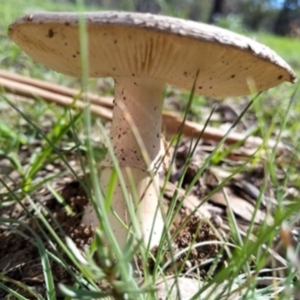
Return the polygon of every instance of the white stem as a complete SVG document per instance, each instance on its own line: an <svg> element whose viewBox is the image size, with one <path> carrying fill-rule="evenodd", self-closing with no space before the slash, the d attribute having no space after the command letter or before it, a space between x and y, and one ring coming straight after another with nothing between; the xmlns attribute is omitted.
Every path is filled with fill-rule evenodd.
<svg viewBox="0 0 300 300"><path fill-rule="evenodd" d="M160 137L162 121L162 97L164 84L160 81L151 79L130 77L132 78L120 78L116 79L115 98L113 112L113 118L110 137L112 146L121 168L129 197L132 202L134 211L136 211L137 220L140 227L140 232L137 232L139 238L142 236L145 244L147 245L151 239L150 247L158 245L163 229L163 220L158 200L159 194L159 179L155 165L159 160L161 153L161 144ZM126 225L131 226L127 208L119 182L117 182L112 201L112 209ZM112 229L121 247L123 247L127 237L128 232L114 214L110 213L109 218ZM104 193L107 189L113 167L111 159L108 155L103 162L103 167L100 177L100 183ZM97 225L98 222L95 213L88 207L82 221L88 225ZM133 195L137 195L137 200Z"/></svg>

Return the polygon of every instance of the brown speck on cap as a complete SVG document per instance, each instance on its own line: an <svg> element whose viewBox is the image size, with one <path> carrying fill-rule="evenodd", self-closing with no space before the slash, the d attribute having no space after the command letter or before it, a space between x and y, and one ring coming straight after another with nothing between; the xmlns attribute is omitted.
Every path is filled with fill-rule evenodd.
<svg viewBox="0 0 300 300"><path fill-rule="evenodd" d="M51 29L49 29L48 32L48 36L49 38L53 38L54 34L54 31Z"/></svg>

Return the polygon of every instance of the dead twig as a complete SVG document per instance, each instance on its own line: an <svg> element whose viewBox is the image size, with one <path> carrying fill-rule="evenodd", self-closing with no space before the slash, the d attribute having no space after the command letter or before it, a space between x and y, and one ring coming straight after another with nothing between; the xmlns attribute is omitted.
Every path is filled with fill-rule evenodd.
<svg viewBox="0 0 300 300"><path fill-rule="evenodd" d="M10 93L29 98L42 99L47 102L52 103L65 107L72 106L76 109L81 109L85 108L88 104L80 100L76 100L76 99L40 88L23 83L17 82L8 79L0 78L0 86L5 92ZM112 110L105 107L99 105L91 104L90 109L92 113L103 118L107 120L111 120L112 116Z"/></svg>

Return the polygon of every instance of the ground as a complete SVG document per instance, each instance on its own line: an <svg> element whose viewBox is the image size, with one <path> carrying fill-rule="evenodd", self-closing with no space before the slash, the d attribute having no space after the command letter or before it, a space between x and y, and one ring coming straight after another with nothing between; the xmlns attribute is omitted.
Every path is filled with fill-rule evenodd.
<svg viewBox="0 0 300 300"><path fill-rule="evenodd" d="M217 143L206 139L200 140L197 145L194 140L186 137L179 142L176 151L173 145L168 151L176 157L164 196L165 207L169 206L175 193L178 180L182 180L181 189L177 196L178 202L182 204L169 231L176 236L171 249L166 250L160 265L165 266L165 275L172 275L180 269L182 274L197 275L204 279L227 266L229 258L224 248L214 242L224 240L230 242L234 240L230 233L232 224L228 221L228 205L226 197L241 233L245 233L252 221L253 231L268 219L272 223L272 211L276 206L273 187L266 177L262 159L243 168L241 172L229 171L243 165L248 153L254 150L250 147L240 147L231 151L217 163L209 165L202 172L201 169L207 157L211 154ZM51 232L38 217L39 213L43 214L52 228L63 241L66 235L71 238L80 250L91 243L94 233L80 222L84 207L89 200L83 184L89 175L83 175L81 169L82 160L86 159L84 149L79 154L77 146L73 149L66 146L72 142L72 134L66 134L55 149L63 152L64 158L77 173L78 177L71 173L69 168L61 158L54 153L44 160L34 177L35 187L32 191L25 189L24 176L18 172L11 156L3 154L0 158L1 173L0 240L0 268L4 274L3 279L6 285L18 291L26 297L33 296L35 292L45 295L46 291L36 235L37 235L48 249ZM44 119L46 124L41 126L42 132L28 145L21 146L17 154L20 162L25 169L32 159L32 153L45 147L43 136L51 131L51 122L57 122L52 114L52 121ZM71 285L74 281L74 273L50 259L55 284L62 283ZM219 109L215 117L224 118L230 123L236 116L228 109ZM299 195L299 190L291 186L285 192L291 194L289 199ZM283 168L278 167L276 171L278 182L285 180ZM78 272L62 251L60 257L68 262L73 272ZM189 252L183 251L191 245L214 241L203 246L191 248ZM280 256L285 257L285 248L281 245L280 249L275 249ZM114 294L114 289L107 283L104 288L109 294ZM188 197L185 193L192 181L194 183ZM149 258L148 265L150 272L153 268L153 260ZM192 158L190 155L191 145L196 145ZM260 197L261 185L265 185L263 197ZM202 174L197 180L193 180L200 170ZM33 129L27 128L22 134L27 134ZM6 297L7 292L1 291L1 298ZM182 177L183 167L187 166L186 173ZM196 208L203 200L203 203L198 210ZM152 250L155 258L157 249ZM230 147L223 145L223 151ZM185 162L191 157L189 165ZM11 199L13 194L18 200ZM174 254L176 259L170 262ZM192 211L197 212L191 217ZM250 156L251 162L255 158ZM60 252L58 244L56 250ZM161 180L163 185L164 175Z"/></svg>

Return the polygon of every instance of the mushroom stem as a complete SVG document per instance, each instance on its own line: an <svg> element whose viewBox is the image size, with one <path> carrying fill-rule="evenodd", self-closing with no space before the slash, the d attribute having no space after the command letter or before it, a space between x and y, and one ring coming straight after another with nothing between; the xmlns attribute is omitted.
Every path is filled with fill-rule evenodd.
<svg viewBox="0 0 300 300"><path fill-rule="evenodd" d="M136 214L139 227L138 237L142 237L145 244L151 248L159 243L163 229L163 219L158 201L159 195L159 177L157 167L161 154L161 142L160 137L162 122L162 98L164 83L160 81L146 78L127 77L129 78L117 78L115 88L115 98L113 112L113 118L111 127L110 140L116 157L119 163L125 182L128 194ZM129 227L132 225L128 214L128 210L119 181L117 181L111 205L112 210L109 216L110 223L113 231L121 247L123 247L126 241L129 232L113 213L116 213L121 220ZM100 184L104 193L108 187L112 171L114 167L111 159L108 154L102 164L102 170L100 176ZM84 223L93 225L97 225L97 219L95 214L89 207L85 213L83 219Z"/></svg>

